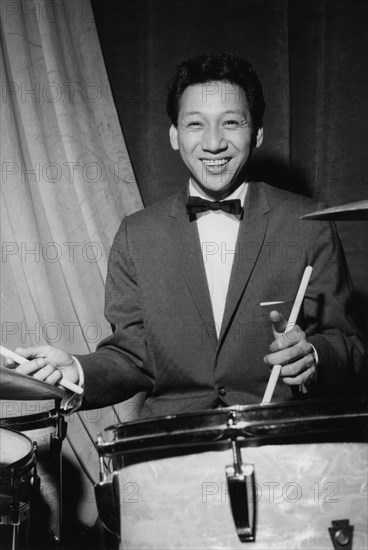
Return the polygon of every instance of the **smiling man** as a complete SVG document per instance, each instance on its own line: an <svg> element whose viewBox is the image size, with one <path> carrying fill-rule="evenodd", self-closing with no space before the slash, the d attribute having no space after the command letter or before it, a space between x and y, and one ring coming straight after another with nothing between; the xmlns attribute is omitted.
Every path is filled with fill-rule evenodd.
<svg viewBox="0 0 368 550"><path fill-rule="evenodd" d="M254 145L259 148L263 139L263 128L254 125L247 101L245 92L239 85L221 81L214 81L209 83L191 85L185 89L180 99L180 109L178 115L170 129L170 136L171 144L174 150L179 150L181 157L189 170L193 183L213 199L220 200L232 193L245 181L245 167Z"/></svg>
<svg viewBox="0 0 368 550"><path fill-rule="evenodd" d="M203 55L182 63L169 85L167 110L171 120L170 139L173 150L178 150L189 172L189 181L183 182L183 191L124 219L114 241L110 256L106 289L106 315L113 332L93 354L75 357L49 346L16 350L31 360L17 368L55 385L62 376L78 384L84 372L84 408L95 408L122 401L141 391L148 392L142 416L170 414L240 404L260 403L264 393L272 365L282 364L281 378L274 395L274 401L283 401L299 395L301 385L306 396L349 394L364 363L364 348L346 311L350 295L349 278L336 230L330 223L301 221L300 216L317 208L314 201L247 179L247 163L253 149L262 145L264 102L261 85L251 64L231 54ZM313 271L297 326L286 334L282 333L306 265L312 265ZM276 301L276 306L262 306Z"/></svg>

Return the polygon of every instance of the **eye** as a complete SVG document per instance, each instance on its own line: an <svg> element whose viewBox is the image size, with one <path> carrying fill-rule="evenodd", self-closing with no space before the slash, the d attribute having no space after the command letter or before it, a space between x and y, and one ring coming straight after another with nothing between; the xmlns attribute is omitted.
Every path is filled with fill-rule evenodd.
<svg viewBox="0 0 368 550"><path fill-rule="evenodd" d="M197 128L202 126L202 123L198 121L192 121L188 123L187 122L187 127L192 128Z"/></svg>
<svg viewBox="0 0 368 550"><path fill-rule="evenodd" d="M235 128L234 127L246 126L245 125L247 124L247 120L243 120L229 119L224 122L225 127L226 126Z"/></svg>

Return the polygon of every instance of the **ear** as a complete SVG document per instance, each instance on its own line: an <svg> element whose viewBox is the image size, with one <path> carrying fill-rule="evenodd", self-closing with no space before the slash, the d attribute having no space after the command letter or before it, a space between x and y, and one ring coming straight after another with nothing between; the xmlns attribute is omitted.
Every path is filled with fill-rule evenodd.
<svg viewBox="0 0 368 550"><path fill-rule="evenodd" d="M174 150L178 150L179 149L178 140L178 133L177 128L173 125L172 124L169 131L170 141L171 145Z"/></svg>
<svg viewBox="0 0 368 550"><path fill-rule="evenodd" d="M258 128L257 136L256 141L256 147L260 147L262 145L263 137L263 128Z"/></svg>
<svg viewBox="0 0 368 550"><path fill-rule="evenodd" d="M256 142L255 147L256 145L256 148L260 147L263 141L263 127L261 128L259 128L257 132Z"/></svg>

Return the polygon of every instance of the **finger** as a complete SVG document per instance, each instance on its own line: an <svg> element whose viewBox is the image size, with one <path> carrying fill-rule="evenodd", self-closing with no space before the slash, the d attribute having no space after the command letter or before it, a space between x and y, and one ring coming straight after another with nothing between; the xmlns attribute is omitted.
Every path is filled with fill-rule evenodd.
<svg viewBox="0 0 368 550"><path fill-rule="evenodd" d="M61 380L63 376L61 372L57 369L55 369L44 381L49 384L54 385L56 385Z"/></svg>
<svg viewBox="0 0 368 550"><path fill-rule="evenodd" d="M283 378L291 377L295 377L301 374L305 371L312 367L315 363L314 355L311 353L302 358L292 363L293 364L284 365L281 370L280 375Z"/></svg>
<svg viewBox="0 0 368 550"><path fill-rule="evenodd" d="M17 363L11 359L7 357L8 358L5 358L3 363L6 368L13 369L17 366Z"/></svg>
<svg viewBox="0 0 368 550"><path fill-rule="evenodd" d="M311 353L312 349L310 345L306 339L302 339L302 340L295 344L275 352L270 353L264 357L264 362L267 364L272 366L278 364L284 365L287 363L293 363L298 360Z"/></svg>
<svg viewBox="0 0 368 550"><path fill-rule="evenodd" d="M49 364L46 364L45 366L38 370L33 374L33 378L41 381L45 381L46 380L48 376L52 375L55 371L56 370L54 366Z"/></svg>
<svg viewBox="0 0 368 550"><path fill-rule="evenodd" d="M271 352L276 352L289 347L293 346L304 338L305 340L305 333L301 330L299 326L295 326L294 328L287 332L279 336L271 343L270 348Z"/></svg>
<svg viewBox="0 0 368 550"><path fill-rule="evenodd" d="M27 362L20 365L16 368L16 372L26 375L32 375L46 365L46 362L44 358L40 358L38 359L32 360Z"/></svg>
<svg viewBox="0 0 368 550"><path fill-rule="evenodd" d="M20 348L20 347L15 349L15 353L16 353L27 359L31 360L40 357L46 357L50 350L52 349L51 346L45 345L43 346L36 346L25 348Z"/></svg>
<svg viewBox="0 0 368 550"><path fill-rule="evenodd" d="M282 314L275 310L274 310L270 312L270 320L271 320L273 324L273 328L274 332L278 333L282 333L285 331L287 324Z"/></svg>
<svg viewBox="0 0 368 550"><path fill-rule="evenodd" d="M306 370L299 375L295 377L287 377L283 378L283 382L284 382L288 385L304 385L309 382L311 382L314 378L315 380L317 369L316 371L316 366L314 363L310 368Z"/></svg>

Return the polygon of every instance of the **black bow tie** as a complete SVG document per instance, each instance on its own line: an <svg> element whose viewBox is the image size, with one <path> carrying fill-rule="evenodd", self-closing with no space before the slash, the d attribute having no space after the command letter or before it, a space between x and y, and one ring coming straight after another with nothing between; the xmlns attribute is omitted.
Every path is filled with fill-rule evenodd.
<svg viewBox="0 0 368 550"><path fill-rule="evenodd" d="M221 210L227 213L238 215L242 214L243 209L242 208L240 199L235 199L220 201L215 201L205 200L199 197L189 196L187 204L186 209L191 221L195 220L196 214L210 210L214 211Z"/></svg>

